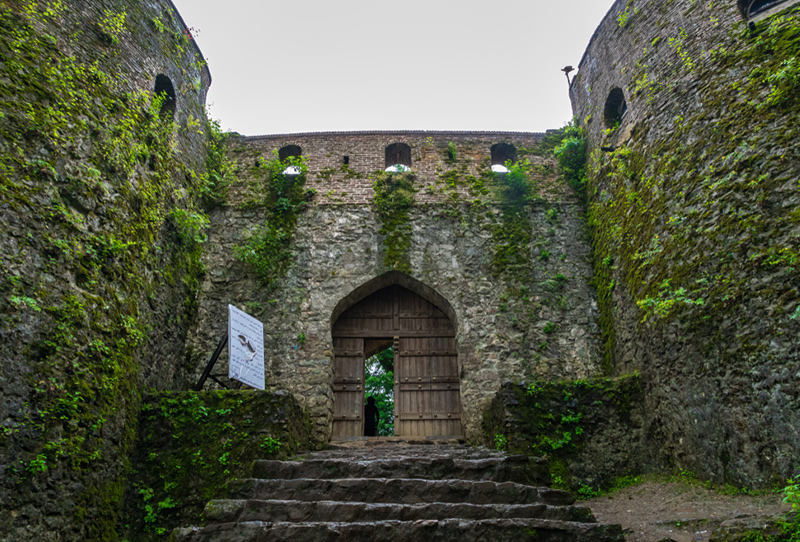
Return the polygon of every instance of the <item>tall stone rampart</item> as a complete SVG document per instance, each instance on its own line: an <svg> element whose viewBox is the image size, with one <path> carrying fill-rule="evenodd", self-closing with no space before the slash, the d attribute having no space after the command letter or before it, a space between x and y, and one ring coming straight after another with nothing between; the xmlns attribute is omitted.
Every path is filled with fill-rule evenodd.
<svg viewBox="0 0 800 542"><path fill-rule="evenodd" d="M746 21L736 2L700 2L686 0L620 0L613 6L595 33L570 88L576 119L586 133L590 155L588 171L589 217L595 250L595 269L604 337L616 374L640 370L646 398L645 435L656 466L688 469L703 477L749 487L762 487L782 482L800 466L800 280L800 148L797 144L800 106L796 59L800 44L800 8L786 1Z"/></svg>
<svg viewBox="0 0 800 542"><path fill-rule="evenodd" d="M207 132L204 107L210 75L184 24L169 0L127 1L62 0L5 2L0 9L0 232L0 541L115 540L127 460L135 436L142 388L169 389L182 386L187 370L183 367L185 330L192 313L203 221L198 205L204 185Z"/></svg>

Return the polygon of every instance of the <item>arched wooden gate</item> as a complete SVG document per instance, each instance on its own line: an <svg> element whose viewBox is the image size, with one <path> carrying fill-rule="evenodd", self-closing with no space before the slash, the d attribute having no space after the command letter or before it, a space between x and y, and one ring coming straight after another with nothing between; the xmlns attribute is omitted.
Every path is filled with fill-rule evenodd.
<svg viewBox="0 0 800 542"><path fill-rule="evenodd" d="M363 436L364 366L365 358L390 345L394 346L395 405L395 436L462 436L459 374L454 326L446 314L427 300L400 285L392 285L377 291L345 310L333 324L334 360L334 417L332 437Z"/></svg>

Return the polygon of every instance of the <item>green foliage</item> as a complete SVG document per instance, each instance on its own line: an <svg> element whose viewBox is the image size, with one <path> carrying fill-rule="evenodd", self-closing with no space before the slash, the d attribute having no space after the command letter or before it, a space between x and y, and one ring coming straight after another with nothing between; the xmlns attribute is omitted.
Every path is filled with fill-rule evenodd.
<svg viewBox="0 0 800 542"><path fill-rule="evenodd" d="M793 57L782 62L778 70L768 76L766 80L771 85L769 95L761 107L782 105L795 101L800 93L800 61L797 57Z"/></svg>
<svg viewBox="0 0 800 542"><path fill-rule="evenodd" d="M266 451L270 455L280 452L282 444L280 440L270 436L266 436L260 445L260 447Z"/></svg>
<svg viewBox="0 0 800 542"><path fill-rule="evenodd" d="M800 475L786 480L786 485L783 489L784 497L784 502L790 504L794 513L800 514ZM798 516L796 520L800 521L800 516Z"/></svg>
<svg viewBox="0 0 800 542"><path fill-rule="evenodd" d="M783 489L784 497L784 502L785 502L791 505L792 509L795 513L800 514L800 475L787 480L786 485ZM800 521L800 517L798 517L798 521Z"/></svg>
<svg viewBox="0 0 800 542"><path fill-rule="evenodd" d="M556 276L550 279L547 279L541 283L544 289L551 292L557 292L562 291L565 287L568 280L566 276L559 272Z"/></svg>
<svg viewBox="0 0 800 542"><path fill-rule="evenodd" d="M610 493L629 487L639 485L644 482L645 478L641 475L625 475L615 479L608 490L609 494Z"/></svg>
<svg viewBox="0 0 800 542"><path fill-rule="evenodd" d="M624 28L628 26L631 15L639 14L639 8L637 7L630 9L633 4L633 0L627 0L624 10L617 13L617 20L619 28Z"/></svg>
<svg viewBox="0 0 800 542"><path fill-rule="evenodd" d="M579 485L577 491L577 498L580 500L586 500L591 499L605 495L612 494L625 488L642 484L647 478L642 475L626 475L617 478L610 483L607 488L603 489L594 488L594 487L582 484Z"/></svg>
<svg viewBox="0 0 800 542"><path fill-rule="evenodd" d="M502 434L495 434L493 441L496 449L500 451L505 451L507 447L508 442L506 437Z"/></svg>
<svg viewBox="0 0 800 542"><path fill-rule="evenodd" d="M677 37L671 37L667 40L669 44L680 58L686 70L692 72L695 67L695 62L688 53L684 44L688 37L685 29L681 28Z"/></svg>
<svg viewBox="0 0 800 542"><path fill-rule="evenodd" d="M170 211L170 216L179 235L180 242L185 245L191 246L204 243L207 239L206 231L209 225L209 219L204 213L200 212L190 211L185 209L177 208Z"/></svg>
<svg viewBox="0 0 800 542"><path fill-rule="evenodd" d="M28 308L39 313L41 310L36 300L30 297L24 296L17 296L13 295L8 299L14 307L19 309L23 309Z"/></svg>
<svg viewBox="0 0 800 542"><path fill-rule="evenodd" d="M267 458L285 458L307 439L307 420L295 400L287 396L228 390L224 391L186 392L167 392L149 395L142 409L142 427L139 445L132 464L134 497L128 504L127 516L130 523L129 538L142 541L166 540L173 527L198 521L204 506L211 498L223 496L230 485L240 478L248 476L253 460Z"/></svg>
<svg viewBox="0 0 800 542"><path fill-rule="evenodd" d="M39 473L44 472L48 470L47 462L47 458L45 454L40 454L30 461L30 462L26 468L27 471L31 473Z"/></svg>
<svg viewBox="0 0 800 542"><path fill-rule="evenodd" d="M394 425L393 421L394 411L394 376L392 371L393 363L393 349L389 348L380 352L366 360L365 397L373 396L380 415L377 434L381 436L394 436Z"/></svg>
<svg viewBox="0 0 800 542"><path fill-rule="evenodd" d="M109 41L115 45L119 43L119 36L124 32L125 28L126 13L124 9L121 13L115 13L108 9L104 10L104 16L98 22L99 27Z"/></svg>
<svg viewBox="0 0 800 542"><path fill-rule="evenodd" d="M380 234L384 236L383 244L385 249L384 264L389 268L407 273L411 271L409 252L411 241L411 227L409 221L409 210L413 206L416 190L414 184L416 177L412 172L408 171L393 173L380 171L373 174L373 186L375 195L372 203L381 222Z"/></svg>
<svg viewBox="0 0 800 542"><path fill-rule="evenodd" d="M587 499L601 489L608 488L614 478L621 474L617 467L611 466L600 476L608 485L590 486L586 484L597 484L599 472L593 472L591 480L578 478L573 469L585 471L585 443L593 441L595 435L609 424L624 428L630 423L631 413L641 401L642 391L637 375L613 379L592 379L556 382L535 380L524 386L513 386L502 391L504 408L499 410L495 404L485 414L483 423L487 444L493 444L493 435L502 434L507 443L509 453L522 453L540 457L547 456L554 485L575 492ZM620 442L618 454L620 458L628 454L631 459L638 452L626 449L629 444Z"/></svg>
<svg viewBox="0 0 800 542"><path fill-rule="evenodd" d="M672 279L667 279L660 284L658 296L653 297L649 297L636 301L637 305L644 311L643 322L647 320L648 316L654 314L660 318L667 318L677 305L702 305L705 303L702 297L694 299L688 297L686 289L681 287L673 290L670 285Z"/></svg>
<svg viewBox="0 0 800 542"><path fill-rule="evenodd" d="M450 164L454 164L458 161L457 154L457 150L454 142L450 141L447 147L445 161Z"/></svg>
<svg viewBox="0 0 800 542"><path fill-rule="evenodd" d="M261 199L254 202L263 208L266 216L265 223L247 237L245 241L235 248L236 257L249 264L266 287L273 288L289 267L294 256L291 250L291 243L296 226L298 213L305 207L314 192L304 190L307 168L304 157L289 157L281 162L275 150L273 160L261 160L256 168L260 178L259 186L253 188L263 195ZM290 167L300 173L296 176L284 174Z"/></svg>
<svg viewBox="0 0 800 542"><path fill-rule="evenodd" d="M520 279L527 276L531 267L531 255L532 229L528 214L528 206L539 199L538 186L533 178L531 165L527 159L513 163L509 161L505 164L509 171L505 174L494 177L498 197L502 205L500 222L492 228L494 247L492 266L495 274Z"/></svg>
<svg viewBox="0 0 800 542"><path fill-rule="evenodd" d="M218 121L209 120L207 123L208 149L206 160L206 169L201 178L201 195L207 208L212 208L226 203L228 190L234 179L231 163L226 152L226 144L231 135L222 132Z"/></svg>
<svg viewBox="0 0 800 542"><path fill-rule="evenodd" d="M581 484L577 491L577 495L579 500L584 500L593 498L599 496L600 492L587 485Z"/></svg>
<svg viewBox="0 0 800 542"><path fill-rule="evenodd" d="M553 151L558 160L559 166L568 183L575 191L582 203L586 204L586 167L587 155L584 131L579 127L578 122L574 121L559 130L563 136L560 144Z"/></svg>
<svg viewBox="0 0 800 542"><path fill-rule="evenodd" d="M152 17L151 21L156 29L161 33L165 33L165 27L162 20L160 16L156 17Z"/></svg>
<svg viewBox="0 0 800 542"><path fill-rule="evenodd" d="M533 201L538 197L536 184L533 180L531 174L531 164L526 159L515 163L508 161L505 165L509 171L503 175L499 175L499 184L501 187L501 197L502 203L514 207L519 207L527 204Z"/></svg>

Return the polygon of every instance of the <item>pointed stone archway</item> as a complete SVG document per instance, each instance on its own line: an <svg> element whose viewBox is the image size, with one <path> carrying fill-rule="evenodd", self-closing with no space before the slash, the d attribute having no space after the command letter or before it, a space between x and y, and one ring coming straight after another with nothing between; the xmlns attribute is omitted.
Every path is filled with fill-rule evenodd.
<svg viewBox="0 0 800 542"><path fill-rule="evenodd" d="M388 346L393 346L394 354L395 399L394 426L396 436L415 437L463 437L461 417L460 382L454 311L448 302L434 290L402 273L390 272L377 278L358 288L338 304L331 318L334 349L334 413L332 439L363 436L364 362L367 357Z"/></svg>

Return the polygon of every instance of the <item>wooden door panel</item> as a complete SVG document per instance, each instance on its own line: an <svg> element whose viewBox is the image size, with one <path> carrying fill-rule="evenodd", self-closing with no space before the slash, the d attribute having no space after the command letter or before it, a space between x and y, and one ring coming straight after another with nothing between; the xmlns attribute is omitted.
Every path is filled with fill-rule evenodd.
<svg viewBox="0 0 800 542"><path fill-rule="evenodd" d="M360 338L343 338L335 337L334 342L334 411L332 437L350 437L363 435L364 357L364 341Z"/></svg>
<svg viewBox="0 0 800 542"><path fill-rule="evenodd" d="M455 337L399 337L398 354L395 364L396 390L396 434L403 436L427 436L462 435L461 420L460 390Z"/></svg>

